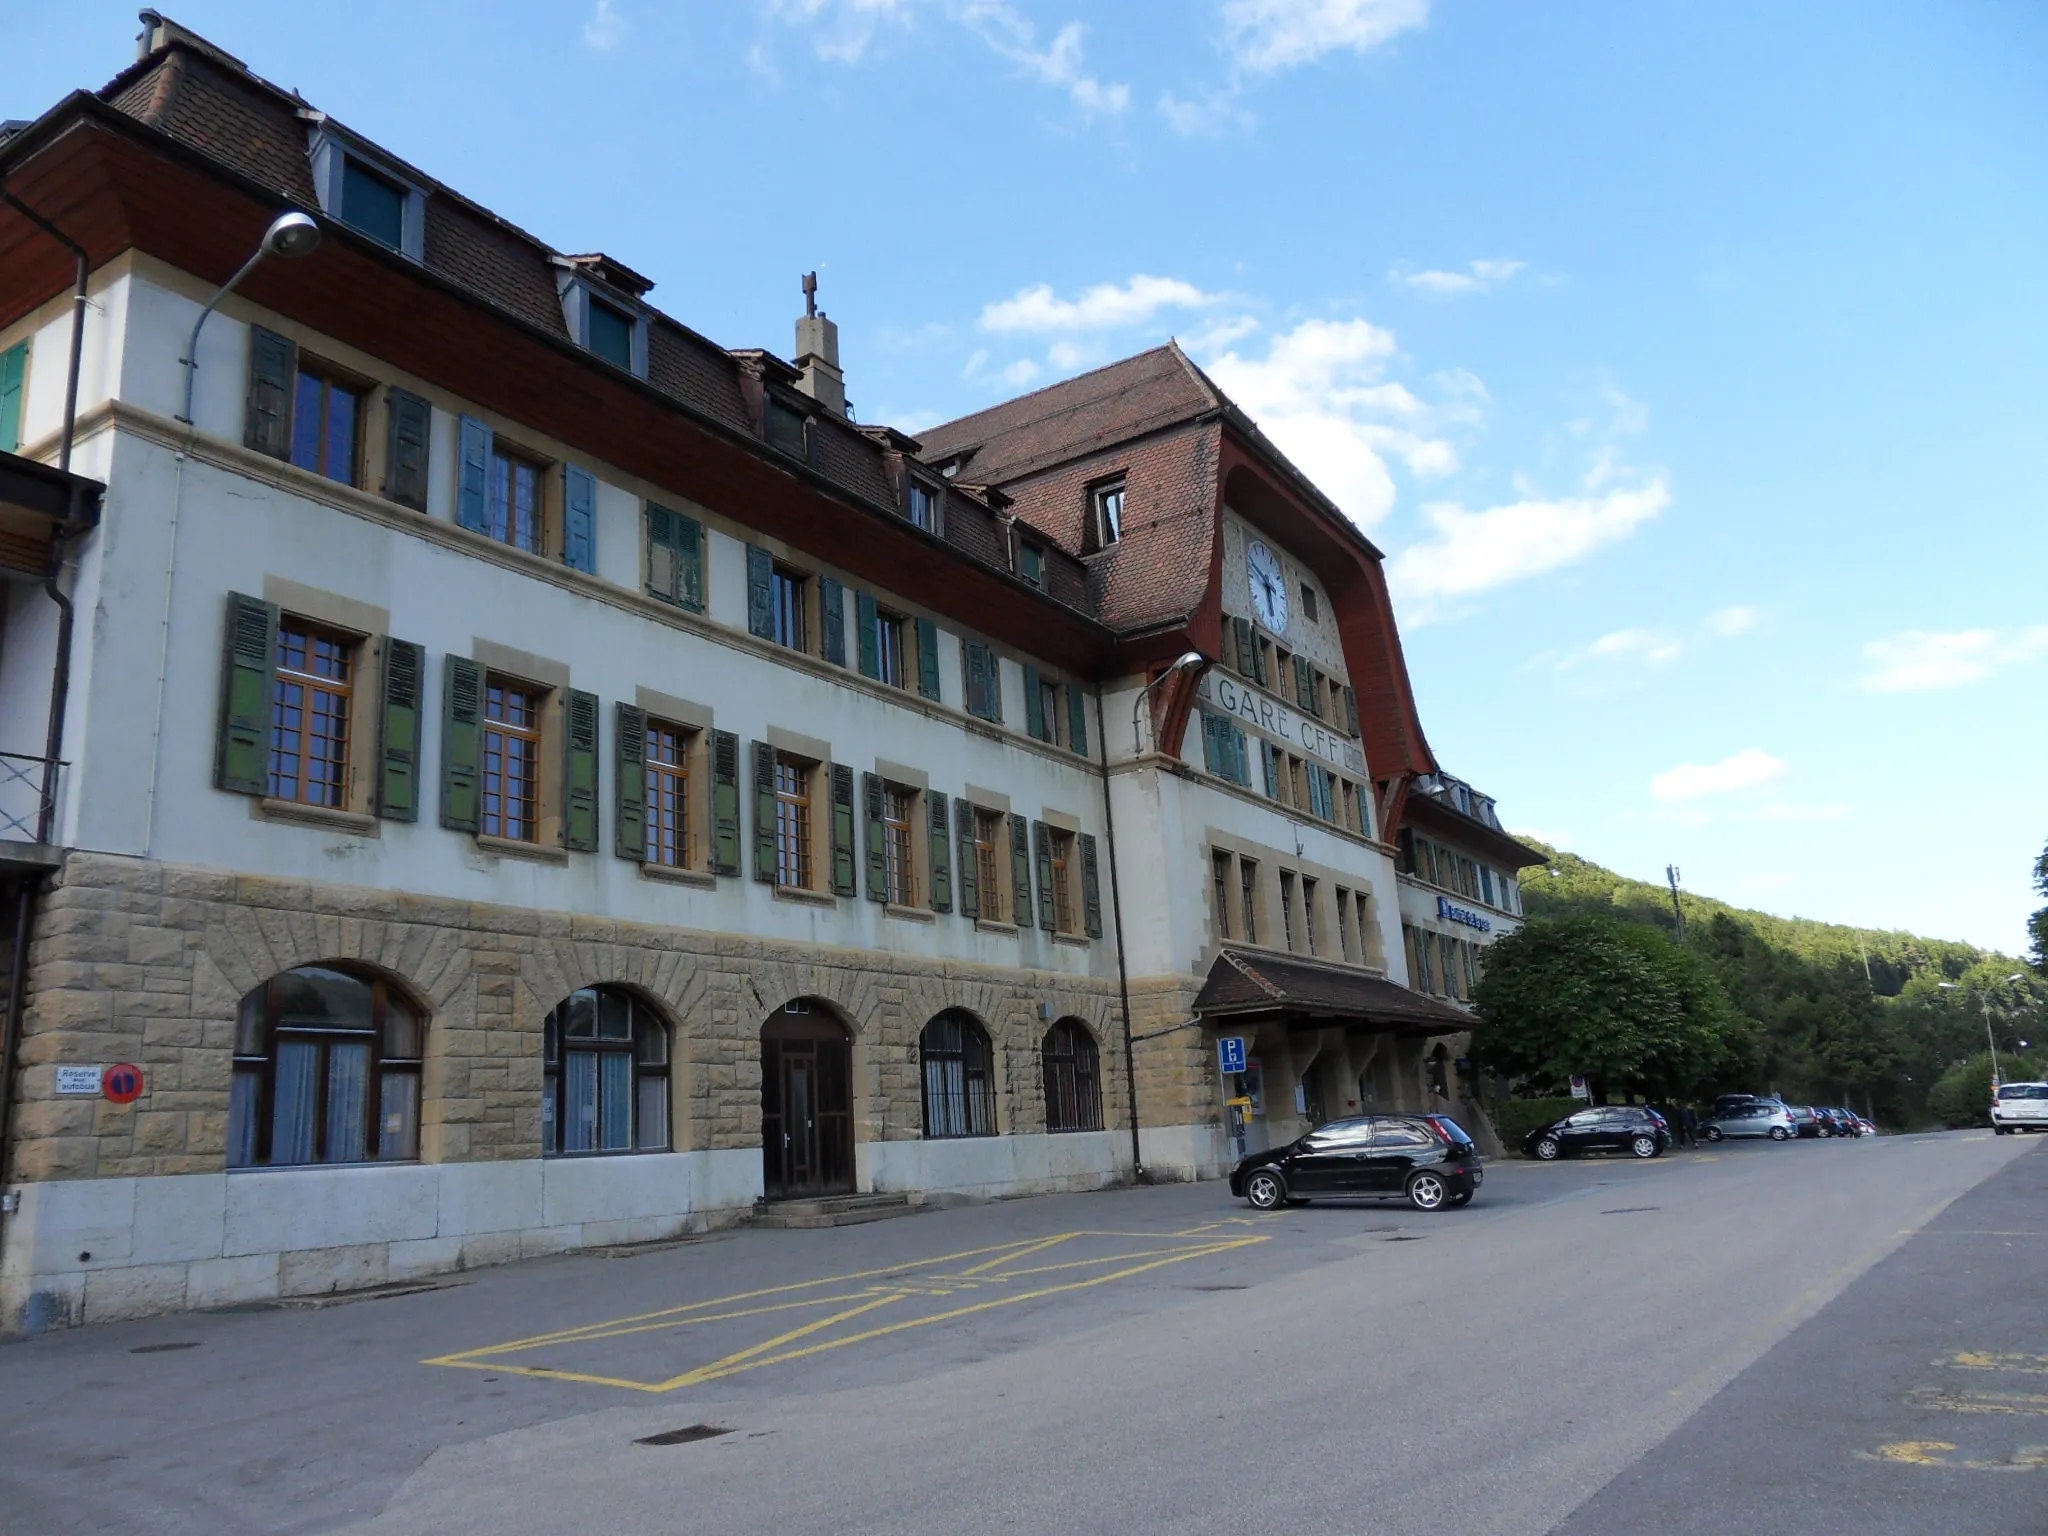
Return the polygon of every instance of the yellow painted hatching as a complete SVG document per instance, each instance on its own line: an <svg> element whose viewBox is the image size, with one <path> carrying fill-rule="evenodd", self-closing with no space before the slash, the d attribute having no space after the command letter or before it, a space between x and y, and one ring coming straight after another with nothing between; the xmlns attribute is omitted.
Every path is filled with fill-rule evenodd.
<svg viewBox="0 0 2048 1536"><path fill-rule="evenodd" d="M749 1291L444 1355L424 1361L425 1365L464 1368L662 1393L1029 1301L1100 1286L1170 1266L1266 1242L1266 1236L1218 1231L1252 1224L1241 1217L1169 1233L1072 1231L883 1267ZM772 1317L783 1323L802 1313L820 1314L754 1343L663 1379L645 1380L517 1362L542 1350L556 1352L637 1334L666 1333L675 1338L708 1324ZM1065 1258L1106 1241L1112 1250ZM1055 1262L1023 1263L1043 1253Z"/></svg>

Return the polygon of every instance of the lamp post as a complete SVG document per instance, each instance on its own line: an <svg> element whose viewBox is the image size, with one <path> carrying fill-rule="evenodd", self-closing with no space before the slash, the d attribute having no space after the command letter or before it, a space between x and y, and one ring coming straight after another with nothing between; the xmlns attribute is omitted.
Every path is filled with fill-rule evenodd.
<svg viewBox="0 0 2048 1536"><path fill-rule="evenodd" d="M1994 1093L2001 1080L1989 1005L1991 992L1987 986L1981 995L1980 1000L1987 1033L1987 1045L1990 1051L1992 1067L1992 1085ZM1944 990L1965 990L1960 984L1949 982L1939 982L1938 988ZM2005 985L2024 980L2023 973L2014 973L2003 980Z"/></svg>
<svg viewBox="0 0 2048 1536"><path fill-rule="evenodd" d="M1140 708L1151 691L1175 676L1197 669L1207 664L1208 659L1199 652L1191 650L1182 654L1166 669L1142 688L1134 698L1132 710L1132 722L1134 750L1139 747L1138 728L1138 717Z"/></svg>
<svg viewBox="0 0 2048 1536"><path fill-rule="evenodd" d="M196 320L181 364L185 369L184 405L176 420L188 426L193 424L193 399L197 365L196 349L201 330L216 308L244 279L264 257L274 255L284 259L297 259L311 253L321 243L321 232L315 220L304 212L292 210L279 215L268 227L257 249L207 303Z"/></svg>

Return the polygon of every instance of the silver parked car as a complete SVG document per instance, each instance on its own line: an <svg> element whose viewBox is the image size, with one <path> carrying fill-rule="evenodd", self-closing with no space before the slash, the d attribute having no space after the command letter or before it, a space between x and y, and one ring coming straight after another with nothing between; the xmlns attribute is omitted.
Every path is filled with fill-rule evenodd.
<svg viewBox="0 0 2048 1536"><path fill-rule="evenodd" d="M1701 1121L1700 1130L1707 1140L1714 1142L1735 1138L1768 1138L1775 1141L1788 1141L1795 1135L1794 1121L1786 1106L1776 1101L1754 1100L1745 1103L1733 1104Z"/></svg>

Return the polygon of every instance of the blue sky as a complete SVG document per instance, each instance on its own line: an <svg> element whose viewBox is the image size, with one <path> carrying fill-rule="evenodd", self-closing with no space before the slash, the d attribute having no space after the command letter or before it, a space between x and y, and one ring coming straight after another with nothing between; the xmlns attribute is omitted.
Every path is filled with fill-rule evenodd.
<svg viewBox="0 0 2048 1536"><path fill-rule="evenodd" d="M2028 0L1490 3L1485 0L1219 0L1086 6L1077 0L531 0L445 5L366 0L332 8L185 0L169 12L365 134L564 249L606 251L656 279L655 302L723 343L789 350L801 271L818 268L859 415L913 429L1176 335L1385 549L1429 736L1445 766L1497 795L1509 822L1644 879L1677 862L1689 888L1777 911L2020 948L2031 861L2048 838L2048 600L2043 599L2047 485L2048 11ZM10 56L0 116L35 116L70 87L98 85L130 57L134 4L0 0Z"/></svg>

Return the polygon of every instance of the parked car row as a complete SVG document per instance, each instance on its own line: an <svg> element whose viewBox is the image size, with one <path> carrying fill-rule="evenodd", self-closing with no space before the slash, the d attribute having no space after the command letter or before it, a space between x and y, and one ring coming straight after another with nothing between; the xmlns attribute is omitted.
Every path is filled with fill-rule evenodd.
<svg viewBox="0 0 2048 1536"><path fill-rule="evenodd" d="M1484 1179L1480 1156L1470 1136L1450 1116L1434 1114L1375 1114L1328 1121L1294 1142L1243 1158L1231 1173L1230 1192L1261 1211L1326 1197L1403 1199L1416 1210L1431 1211L1468 1205Z"/></svg>
<svg viewBox="0 0 2048 1536"><path fill-rule="evenodd" d="M1699 1126L1699 1134L1709 1141L1765 1137L1777 1141L1807 1138L1855 1137L1876 1133L1876 1126L1845 1107L1792 1106L1776 1096L1730 1094L1720 1096Z"/></svg>

